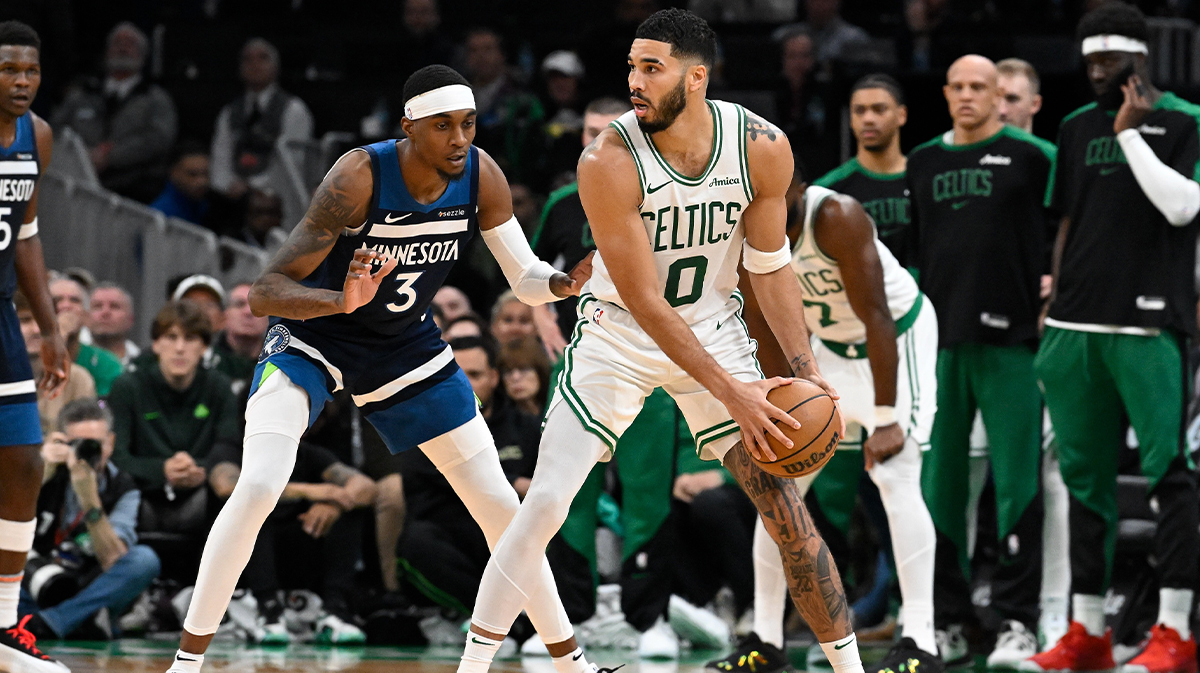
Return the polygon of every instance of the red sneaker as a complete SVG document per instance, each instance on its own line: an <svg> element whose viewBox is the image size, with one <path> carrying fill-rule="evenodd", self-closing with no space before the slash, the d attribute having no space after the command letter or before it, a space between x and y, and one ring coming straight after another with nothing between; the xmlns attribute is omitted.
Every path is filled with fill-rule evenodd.
<svg viewBox="0 0 1200 673"><path fill-rule="evenodd" d="M1111 630L1107 630L1103 637L1091 636L1081 623L1072 621L1067 632L1052 649L1038 654L1019 663L1019 670L1033 673L1052 672L1089 672L1112 671L1117 667L1112 657Z"/></svg>
<svg viewBox="0 0 1200 673"><path fill-rule="evenodd" d="M1197 648L1194 635L1185 641L1180 636L1179 631L1159 624L1151 628L1150 636L1141 652L1122 667L1122 673L1197 673Z"/></svg>

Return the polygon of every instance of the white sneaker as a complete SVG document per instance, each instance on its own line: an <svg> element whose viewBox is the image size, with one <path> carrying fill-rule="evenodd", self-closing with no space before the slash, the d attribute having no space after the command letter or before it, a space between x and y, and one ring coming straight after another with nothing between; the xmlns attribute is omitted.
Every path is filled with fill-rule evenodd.
<svg viewBox="0 0 1200 673"><path fill-rule="evenodd" d="M292 636L282 620L267 623L265 618L259 617L257 621L257 628L252 635L254 642L266 646L286 646L292 642Z"/></svg>
<svg viewBox="0 0 1200 673"><path fill-rule="evenodd" d="M576 627L576 637L583 646L594 649L611 649L632 650L637 648L641 634L625 621L623 613L619 611L603 615L598 608L596 615Z"/></svg>
<svg viewBox="0 0 1200 673"><path fill-rule="evenodd" d="M679 636L688 641L696 648L707 649L725 649L730 643L730 630L725 621L709 610L693 605L678 595L671 595L669 601L669 615L670 625Z"/></svg>
<svg viewBox="0 0 1200 673"><path fill-rule="evenodd" d="M462 646L465 640L465 636L461 623L449 620L437 613L420 620L418 624L420 630L431 646Z"/></svg>
<svg viewBox="0 0 1200 673"><path fill-rule="evenodd" d="M1019 622L1014 620L1007 620L998 636L995 648L987 659L987 668L1017 669L1021 662L1037 654L1039 650L1036 635Z"/></svg>
<svg viewBox="0 0 1200 673"><path fill-rule="evenodd" d="M550 654L546 645L543 641L539 634L536 633L525 641L520 648L520 653L523 656L536 657L549 657Z"/></svg>
<svg viewBox="0 0 1200 673"><path fill-rule="evenodd" d="M366 641L365 634L357 625L347 622L332 614L326 614L316 621L315 630L315 643L327 645L363 645Z"/></svg>
<svg viewBox="0 0 1200 673"><path fill-rule="evenodd" d="M659 659L678 659L680 647L679 640L675 633L667 622L661 616L650 629L641 634L638 645L638 654L640 658Z"/></svg>
<svg viewBox="0 0 1200 673"><path fill-rule="evenodd" d="M226 614L231 622L235 624L237 628L246 634L248 640L254 641L258 626L257 620L258 616L256 599L248 590L239 590L234 593L227 607Z"/></svg>
<svg viewBox="0 0 1200 673"><path fill-rule="evenodd" d="M289 631L295 634L311 634L320 632L318 622L328 614L323 608L323 600L313 591L300 589L288 592L284 603L283 620Z"/></svg>
<svg viewBox="0 0 1200 673"><path fill-rule="evenodd" d="M1040 637L1042 644L1042 651L1047 651L1055 646L1067 632L1069 628L1069 621L1066 614L1050 612L1043 609L1039 622Z"/></svg>
<svg viewBox="0 0 1200 673"><path fill-rule="evenodd" d="M147 631L153 618L153 605L150 599L150 592L144 591L135 602L130 610L118 620L118 626L123 635L141 634Z"/></svg>

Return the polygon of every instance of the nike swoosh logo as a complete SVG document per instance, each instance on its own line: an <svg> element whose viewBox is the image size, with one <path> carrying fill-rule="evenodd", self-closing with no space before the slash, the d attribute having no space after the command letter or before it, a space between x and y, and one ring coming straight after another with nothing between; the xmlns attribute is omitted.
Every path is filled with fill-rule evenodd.
<svg viewBox="0 0 1200 673"><path fill-rule="evenodd" d="M652 194L666 186L672 183L669 181L667 182L655 187L648 187L647 192L648 194Z"/></svg>
<svg viewBox="0 0 1200 673"><path fill-rule="evenodd" d="M384 222L390 224L410 217L413 213L410 213L394 218L390 215L385 216Z"/></svg>
<svg viewBox="0 0 1200 673"><path fill-rule="evenodd" d="M490 644L479 640L473 636L471 638L471 642L478 644L489 646Z"/></svg>
<svg viewBox="0 0 1200 673"><path fill-rule="evenodd" d="M967 205L970 201L963 201L951 204L951 208L956 211Z"/></svg>
<svg viewBox="0 0 1200 673"><path fill-rule="evenodd" d="M572 661L577 661L584 656L582 651L572 657Z"/></svg>
<svg viewBox="0 0 1200 673"><path fill-rule="evenodd" d="M1103 176L1107 176L1112 174L1121 168L1118 166L1114 166L1102 169L1101 168L1100 175Z"/></svg>
<svg viewBox="0 0 1200 673"><path fill-rule="evenodd" d="M184 661L193 662L198 661L195 659L179 656L177 654L176 658L177 660Z"/></svg>
<svg viewBox="0 0 1200 673"><path fill-rule="evenodd" d="M836 650L840 650L854 643L855 641L856 640L851 640L851 641L844 643L841 645L835 645L834 648Z"/></svg>
<svg viewBox="0 0 1200 673"><path fill-rule="evenodd" d="M714 331L718 331L722 327L724 323L722 322L717 322L716 327Z"/></svg>

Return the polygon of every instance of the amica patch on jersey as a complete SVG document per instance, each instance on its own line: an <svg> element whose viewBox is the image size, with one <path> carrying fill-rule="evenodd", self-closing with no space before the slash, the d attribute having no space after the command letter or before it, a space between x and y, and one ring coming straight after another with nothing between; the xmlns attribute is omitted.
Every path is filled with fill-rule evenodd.
<svg viewBox="0 0 1200 673"><path fill-rule="evenodd" d="M281 324L277 324L270 329L265 336L263 348L258 361L262 362L274 355L282 352L288 347L291 337L289 330Z"/></svg>

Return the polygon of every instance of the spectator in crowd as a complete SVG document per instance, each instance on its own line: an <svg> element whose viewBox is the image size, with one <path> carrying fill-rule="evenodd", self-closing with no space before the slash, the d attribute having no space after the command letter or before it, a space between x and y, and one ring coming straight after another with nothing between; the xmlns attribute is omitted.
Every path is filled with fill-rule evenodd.
<svg viewBox="0 0 1200 673"><path fill-rule="evenodd" d="M243 225L236 238L255 247L264 248L271 247L272 242L271 237L273 230L282 233L283 204L281 197L275 192L264 189L252 188L246 197L246 206Z"/></svg>
<svg viewBox="0 0 1200 673"><path fill-rule="evenodd" d="M474 315L473 309L467 296L459 288L445 284L435 293L433 304L439 307L442 314L441 318L444 324L448 325L464 315Z"/></svg>
<svg viewBox="0 0 1200 673"><path fill-rule="evenodd" d="M812 33L801 23L788 28L781 37L781 81L775 93L777 123L790 139L794 151L803 164L806 173L822 174L834 167L839 159L837 140L837 116L829 111L830 98L824 85L816 80L816 44Z"/></svg>
<svg viewBox="0 0 1200 673"><path fill-rule="evenodd" d="M205 274L194 274L184 278L178 282L170 292L170 298L174 301L188 300L192 302L206 314L210 327L214 332L224 329L226 292L219 280Z"/></svg>
<svg viewBox="0 0 1200 673"><path fill-rule="evenodd" d="M229 305L224 311L224 329L214 335L213 342L206 355L206 366L213 368L229 377L233 384L232 391L240 400L244 397L255 369L269 323L268 316L255 316L250 308L249 295L252 282L237 283L229 292Z"/></svg>
<svg viewBox="0 0 1200 673"><path fill-rule="evenodd" d="M529 186L513 182L510 186L514 214L528 238L535 232L541 207L540 199Z"/></svg>
<svg viewBox="0 0 1200 673"><path fill-rule="evenodd" d="M202 487L206 480L205 460L217 441L228 441L239 445L237 403L231 392L231 382L225 374L200 367L203 355L212 338L212 327L205 313L193 301L169 301L158 313L152 327L152 350L155 360L138 364L114 383L108 402L113 413L116 438L113 462L134 477L140 488L186 490Z"/></svg>
<svg viewBox="0 0 1200 673"><path fill-rule="evenodd" d="M83 285L75 279L52 273L49 289L56 308L60 331L75 362L87 370L94 380L97 394L102 397L107 396L113 383L123 370L122 362L114 354L83 341L91 341L91 335L86 325L89 315L89 298Z"/></svg>
<svg viewBox="0 0 1200 673"><path fill-rule="evenodd" d="M47 391L39 386L37 390L37 402L43 435L47 435L55 426L58 414L67 403L77 399L96 397L95 383L90 374L83 367L76 363L71 363L69 375L65 387L57 397L50 397ZM44 366L41 357L42 337L31 307L26 297L18 290L12 298L35 380L41 380Z"/></svg>
<svg viewBox="0 0 1200 673"><path fill-rule="evenodd" d="M559 50L551 53L541 62L541 73L544 86L543 104L547 119L544 129L548 150L548 172L553 177L565 172L573 173L579 154L576 139L583 126L582 105L584 66L578 55L574 51Z"/></svg>
<svg viewBox="0 0 1200 673"><path fill-rule="evenodd" d="M99 284L91 292L88 324L91 332L94 345L111 353L119 359L122 365L126 365L140 354L141 350L129 337L134 325L134 308L132 295L117 283L105 282Z"/></svg>
<svg viewBox="0 0 1200 673"><path fill-rule="evenodd" d="M841 16L841 0L805 0L806 12L806 25L815 43L815 56L817 61L823 63L838 61L854 60L854 51L870 41L870 36L862 28L852 25Z"/></svg>
<svg viewBox="0 0 1200 673"><path fill-rule="evenodd" d="M245 93L222 108L216 121L211 150L211 180L212 188L232 198L240 198L252 187L263 189L268 186L268 171L276 144L281 141L308 140L312 137L313 123L311 114L302 100L280 88L278 83L280 59L278 50L267 40L255 37L246 42L241 51L239 75L245 86Z"/></svg>
<svg viewBox="0 0 1200 673"><path fill-rule="evenodd" d="M790 22L796 20L796 1L790 0L689 0L687 8L711 23L767 22L772 23Z"/></svg>
<svg viewBox="0 0 1200 673"><path fill-rule="evenodd" d="M210 196L210 163L208 153L204 147L195 141L185 140L175 148L166 186L150 205L167 216L182 219L198 225L204 225L211 205Z"/></svg>
<svg viewBox="0 0 1200 673"><path fill-rule="evenodd" d="M376 483L355 469L339 461L328 449L301 441L289 483L285 486L279 503L262 528L242 577L242 585L250 590L257 602L258 624L251 638L256 642L275 645L290 642L291 636L282 619L284 608L280 589L309 588L321 596L323 613L316 622L315 642L330 645L364 644L366 635L352 623L349 601L362 543L363 517L356 510L373 505L376 497ZM214 493L223 501L229 499L240 475L243 453L241 444L221 441L208 457L209 483Z"/></svg>
<svg viewBox="0 0 1200 673"><path fill-rule="evenodd" d="M1040 79L1037 72L1031 64L1019 58L1008 58L997 63L998 85L1000 96L998 111L1000 120L1032 134L1034 117L1041 110L1043 101L1040 91Z"/></svg>
<svg viewBox="0 0 1200 673"><path fill-rule="evenodd" d="M407 451L399 455L408 515L406 525L397 547L399 572L405 582L435 604L452 611L464 619L472 610L481 576L490 554L483 534L447 481L421 451ZM495 346L488 338L468 337L451 341L456 361L468 378L480 403L482 413L494 437L502 469L520 495L528 487L536 461L540 432L539 417L526 414L501 401Z"/></svg>
<svg viewBox="0 0 1200 673"><path fill-rule="evenodd" d="M24 590L22 597L22 612L35 614L26 627L37 636L52 639L75 637L85 639L104 639L112 636L108 623L133 603L159 574L160 562L153 550L138 543L136 528L141 497L133 479L110 461L114 448L113 420L111 414L96 398L82 398L65 405L57 419L58 431L50 434L42 448L44 475L38 506L39 533L33 545L40 558L31 562L31 587L37 587L37 597ZM64 569L63 574L40 583L36 578L47 571L46 562ZM51 561L56 550L64 551L63 561ZM51 606L45 602L56 594L61 602Z"/></svg>
<svg viewBox="0 0 1200 673"><path fill-rule="evenodd" d="M545 112L537 97L528 92L509 74L503 39L499 33L489 28L474 28L467 33L463 45L465 56L464 73L473 87L477 113L477 131L474 143L488 152L500 165L509 181L528 183L536 181L540 175L544 144L541 135Z"/></svg>
<svg viewBox="0 0 1200 673"><path fill-rule="evenodd" d="M401 79L427 65L452 63L455 53L455 45L440 27L442 19L437 0L404 0L401 35L394 41L396 52L386 54L388 59L396 59L396 65Z"/></svg>
<svg viewBox="0 0 1200 673"><path fill-rule="evenodd" d="M487 323L480 317L472 313L463 315L448 323L443 331L443 339L448 343L458 338L491 336L489 332Z"/></svg>
<svg viewBox="0 0 1200 673"><path fill-rule="evenodd" d="M531 335L505 343L500 350L499 367L504 389L508 397L518 409L535 416L540 416L546 408L550 376L550 362L545 349L535 336Z"/></svg>
<svg viewBox="0 0 1200 673"><path fill-rule="evenodd" d="M146 35L131 22L121 22L109 33L104 61L105 78L102 82L91 80L72 88L50 121L55 128L71 127L89 148L91 161L103 185L120 194L147 203L156 197L164 184L170 152L177 135L177 118L174 104L167 91L145 79L143 75L149 44Z"/></svg>
<svg viewBox="0 0 1200 673"><path fill-rule="evenodd" d="M492 308L490 328L491 334L501 346L527 337L536 336L536 328L534 322L532 307L521 302L511 290L507 290L497 299Z"/></svg>

